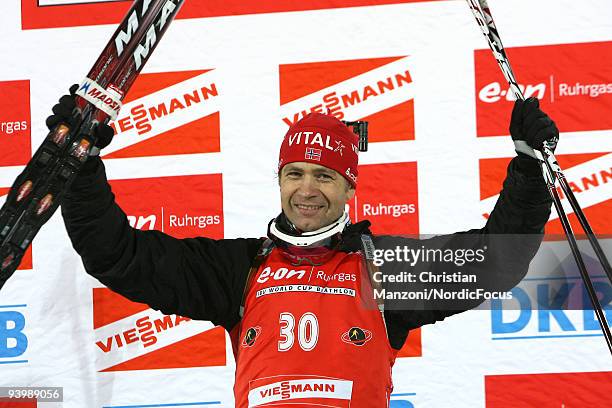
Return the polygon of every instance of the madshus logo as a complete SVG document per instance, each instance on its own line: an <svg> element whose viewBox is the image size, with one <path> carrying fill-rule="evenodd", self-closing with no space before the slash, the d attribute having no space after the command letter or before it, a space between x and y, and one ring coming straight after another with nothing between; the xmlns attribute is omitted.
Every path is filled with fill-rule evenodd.
<svg viewBox="0 0 612 408"><path fill-rule="evenodd" d="M106 89L88 77L81 84L76 93L98 108L107 113L112 120L116 119L118 114L122 107L121 100L122 95L118 89L112 86Z"/></svg>

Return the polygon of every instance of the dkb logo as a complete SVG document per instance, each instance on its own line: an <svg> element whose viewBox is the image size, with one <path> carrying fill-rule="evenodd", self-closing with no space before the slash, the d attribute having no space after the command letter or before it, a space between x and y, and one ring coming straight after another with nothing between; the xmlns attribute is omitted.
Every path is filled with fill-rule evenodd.
<svg viewBox="0 0 612 408"><path fill-rule="evenodd" d="M512 289L513 299L509 301L504 301L494 300L491 304L491 324L493 340L525 340L538 338L591 337L601 335L601 330L590 302L586 288L572 265L573 261L569 256L558 262L558 266L550 270L549 276L532 276L528 274L518 286ZM608 321L612 320L612 287L603 272L600 274L592 273L591 278L593 286ZM589 271L596 271L597 261L583 253L584 261ZM533 261L536 263L554 263L556 258L549 257L547 261L541 254ZM540 252L547 253L542 247Z"/></svg>
<svg viewBox="0 0 612 408"><path fill-rule="evenodd" d="M27 305L14 305L10 306L0 306L0 363L4 364L11 363L24 363L28 360L18 359L23 356L27 349L28 344L28 340L24 332L25 326L25 317L23 313L15 310L1 310L4 309L13 309L25 307Z"/></svg>

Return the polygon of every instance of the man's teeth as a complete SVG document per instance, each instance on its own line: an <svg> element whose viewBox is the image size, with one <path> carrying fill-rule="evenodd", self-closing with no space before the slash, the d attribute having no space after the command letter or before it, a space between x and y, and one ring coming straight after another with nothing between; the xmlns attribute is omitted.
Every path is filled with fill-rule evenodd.
<svg viewBox="0 0 612 408"><path fill-rule="evenodd" d="M310 210L314 210L320 208L320 206L310 205L302 205L298 204L296 205L298 208Z"/></svg>

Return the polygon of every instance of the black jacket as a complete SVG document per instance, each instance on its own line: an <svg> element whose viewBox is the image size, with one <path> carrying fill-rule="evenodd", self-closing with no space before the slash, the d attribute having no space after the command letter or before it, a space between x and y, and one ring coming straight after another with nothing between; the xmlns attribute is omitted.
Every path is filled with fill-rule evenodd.
<svg viewBox="0 0 612 408"><path fill-rule="evenodd" d="M249 268L262 243L261 239L246 238L216 240L203 237L183 239L177 239L158 231L143 231L131 228L126 216L116 203L106 178L103 163L97 156L89 160L62 203L62 214L73 246L82 258L86 271L112 290L133 301L144 303L166 314L176 314L200 320L208 320L229 330L239 321L238 312ZM490 262L475 265L470 272L491 277L488 289L507 290L516 285L525 274L530 261L540 245L544 225L549 217L551 203L536 160L517 156L510 163L499 199L484 228L421 241L398 237L385 236L373 237L376 248L390 248L396 245L428 245L449 247L465 245L466 236L474 247L480 246L494 234L528 234L528 239L514 238L514 245L489 245L489 252L495 253ZM479 302L472 302L452 308L429 306L417 309L385 310L385 317L392 347L400 349L409 330L441 320L448 316L476 306ZM368 227L361 223L351 232L360 233Z"/></svg>

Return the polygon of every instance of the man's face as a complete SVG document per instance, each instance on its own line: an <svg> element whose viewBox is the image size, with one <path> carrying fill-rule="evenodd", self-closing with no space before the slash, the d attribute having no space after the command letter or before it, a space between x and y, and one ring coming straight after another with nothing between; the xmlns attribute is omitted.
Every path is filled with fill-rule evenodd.
<svg viewBox="0 0 612 408"><path fill-rule="evenodd" d="M330 224L341 216L348 201L353 198L355 191L348 183L345 178L336 171L320 165L303 162L294 162L284 166L279 177L282 209L289 220L302 232L314 231Z"/></svg>

